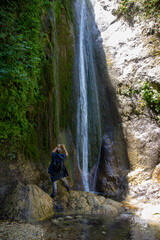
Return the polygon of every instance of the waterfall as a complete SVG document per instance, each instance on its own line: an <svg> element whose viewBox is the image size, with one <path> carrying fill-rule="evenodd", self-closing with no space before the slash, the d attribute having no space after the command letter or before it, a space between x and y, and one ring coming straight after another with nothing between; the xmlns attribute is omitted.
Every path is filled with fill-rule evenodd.
<svg viewBox="0 0 160 240"><path fill-rule="evenodd" d="M79 32L79 82L80 86L79 91L80 89L79 95L78 106L78 110L77 121L78 119L77 129L78 135L77 133L78 142L81 141L82 153L82 177L84 189L85 191L89 191L88 172L88 112L87 91L87 86L86 79L85 66L84 51L84 47L83 43L84 41L84 37L85 9L85 0L82 0L81 11L80 21ZM78 147L80 146L78 143ZM79 148L78 151L79 153Z"/></svg>
<svg viewBox="0 0 160 240"><path fill-rule="evenodd" d="M101 130L100 116L99 109L98 96L96 82L96 77L94 59L94 53L92 43L92 38L91 34L92 30L90 27L89 22L92 19L89 16L89 12L86 0L76 0L76 15L78 32L76 53L77 58L78 72L77 76L78 78L78 85L79 92L78 96L77 117L77 155L79 170L81 174L82 178L83 186L85 191L89 191L92 186L89 182L89 172L93 166L93 163L97 165L98 158L98 154L100 146Z"/></svg>

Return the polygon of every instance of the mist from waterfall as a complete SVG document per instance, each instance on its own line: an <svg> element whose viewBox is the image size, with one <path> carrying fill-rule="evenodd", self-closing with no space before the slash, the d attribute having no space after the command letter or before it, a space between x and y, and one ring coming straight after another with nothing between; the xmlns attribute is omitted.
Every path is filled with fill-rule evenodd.
<svg viewBox="0 0 160 240"><path fill-rule="evenodd" d="M77 49L78 65L78 75L79 92L78 96L77 117L77 155L79 170L81 174L82 178L83 186L85 191L90 191L90 188L92 188L89 178L89 171L92 169L89 169L90 162L90 158L93 158L96 156L95 162L97 162L98 153L100 145L101 131L100 115L99 110L98 96L96 82L96 78L94 62L93 57L93 51L91 35L91 30L89 26L89 22L87 8L87 4L86 0L76 0L76 15L78 30L78 39ZM97 152L94 157L93 157L93 147Z"/></svg>

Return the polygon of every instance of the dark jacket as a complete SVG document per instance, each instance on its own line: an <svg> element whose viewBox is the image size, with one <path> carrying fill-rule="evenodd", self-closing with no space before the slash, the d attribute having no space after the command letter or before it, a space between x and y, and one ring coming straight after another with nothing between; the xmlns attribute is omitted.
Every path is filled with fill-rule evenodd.
<svg viewBox="0 0 160 240"><path fill-rule="evenodd" d="M56 181L60 179L68 176L69 175L67 170L64 164L63 165L63 169L62 167L61 171L55 171L54 168L54 163L56 160L56 158L58 158L62 161L65 161L67 159L66 154L64 154L56 153L52 152L52 160L49 167L48 172L50 173L51 179L52 182Z"/></svg>

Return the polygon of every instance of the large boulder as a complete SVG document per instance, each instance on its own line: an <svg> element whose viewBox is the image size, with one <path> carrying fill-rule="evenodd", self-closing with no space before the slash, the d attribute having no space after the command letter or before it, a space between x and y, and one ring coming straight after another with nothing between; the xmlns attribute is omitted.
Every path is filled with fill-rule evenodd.
<svg viewBox="0 0 160 240"><path fill-rule="evenodd" d="M96 189L98 192L102 192L108 197L116 198L118 199L123 198L127 190L127 158L125 155L122 163L119 158L119 154L116 150L116 147L113 140L112 141L109 135L105 134L103 138L101 149L99 165L98 166L97 178ZM121 151L122 150L124 148L120 147Z"/></svg>
<svg viewBox="0 0 160 240"><path fill-rule="evenodd" d="M55 199L54 203L55 207L55 211L58 210L63 211L67 213L76 214L103 214L108 216L109 217L115 217L120 213L124 212L124 208L122 204L110 199L106 199L106 198L102 196L98 196L95 194L89 192L77 191L73 191L73 190L61 197L61 201L59 198Z"/></svg>
<svg viewBox="0 0 160 240"><path fill-rule="evenodd" d="M47 218L52 216L54 214L53 209L53 203L51 197L37 186L33 184L27 185L26 186L23 184L19 183L13 191L12 193L7 196L5 200L4 215L9 218L16 220L20 220L35 221L43 220Z"/></svg>

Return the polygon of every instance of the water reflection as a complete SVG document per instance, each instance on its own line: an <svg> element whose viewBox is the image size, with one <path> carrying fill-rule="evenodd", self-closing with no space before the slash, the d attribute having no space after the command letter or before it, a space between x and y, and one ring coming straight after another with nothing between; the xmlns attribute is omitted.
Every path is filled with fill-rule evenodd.
<svg viewBox="0 0 160 240"><path fill-rule="evenodd" d="M112 219L107 219L107 217L93 216L75 215L77 216L65 217L66 216L54 218L42 224L45 230L46 234L44 239L47 240L55 239L84 240L160 240L160 230L152 228L141 222L131 217L129 221L117 219L116 221Z"/></svg>

